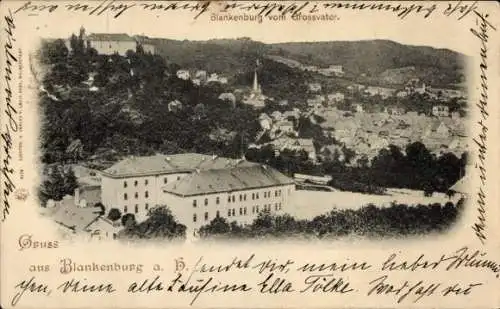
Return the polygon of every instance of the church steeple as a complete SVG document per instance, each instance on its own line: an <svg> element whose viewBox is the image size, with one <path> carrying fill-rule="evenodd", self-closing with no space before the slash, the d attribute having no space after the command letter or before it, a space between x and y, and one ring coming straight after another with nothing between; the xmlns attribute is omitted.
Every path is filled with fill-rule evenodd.
<svg viewBox="0 0 500 309"><path fill-rule="evenodd" d="M256 65L254 70L254 74L253 85L252 92L256 94L260 94L261 92L261 86L258 81L258 79L257 70L260 64L258 58L256 61Z"/></svg>
<svg viewBox="0 0 500 309"><path fill-rule="evenodd" d="M257 70L255 68L254 72L253 89L254 92L258 92L260 87L259 87L257 74Z"/></svg>
<svg viewBox="0 0 500 309"><path fill-rule="evenodd" d="M84 38L85 40L85 27L84 29L83 24L80 28L79 34L79 38L83 40Z"/></svg>
<svg viewBox="0 0 500 309"><path fill-rule="evenodd" d="M244 103L252 105L257 108L260 108L265 106L265 101L266 97L262 94L261 84L260 86L258 78L257 70L259 66L259 60L256 60L256 65L254 69L254 74L252 87L250 92L249 95L245 97L244 102Z"/></svg>

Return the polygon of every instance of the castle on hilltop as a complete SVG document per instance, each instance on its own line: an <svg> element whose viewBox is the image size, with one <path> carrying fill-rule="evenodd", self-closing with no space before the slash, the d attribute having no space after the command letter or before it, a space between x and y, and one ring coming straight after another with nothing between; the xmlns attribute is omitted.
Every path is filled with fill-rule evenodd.
<svg viewBox="0 0 500 309"><path fill-rule="evenodd" d="M123 33L96 33L86 34L85 30L82 26L80 29L79 38L85 42L86 46L94 48L99 54L110 55L117 53L118 54L124 56L128 50L136 51L137 45L140 44L145 53L155 54L156 50L154 45L150 43L150 39L148 37L139 35L133 36ZM70 49L70 38L66 40L67 49Z"/></svg>

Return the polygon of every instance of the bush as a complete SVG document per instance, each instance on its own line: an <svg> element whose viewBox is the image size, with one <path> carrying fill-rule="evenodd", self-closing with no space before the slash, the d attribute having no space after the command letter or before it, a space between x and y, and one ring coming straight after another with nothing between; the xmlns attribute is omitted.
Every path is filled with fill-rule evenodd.
<svg viewBox="0 0 500 309"><path fill-rule="evenodd" d="M233 222L229 225L224 218L216 218L200 229L200 233L203 238L210 238L223 236L227 238L267 238L300 237L333 238L349 235L358 235L368 237L395 237L425 234L444 231L456 221L458 213L457 207L453 203L449 202L444 205L437 204L409 206L404 204L398 204L394 203L389 207L380 208L371 204L356 210L348 209L335 209L326 214L318 216L310 220L297 220L288 214L278 215L267 212L261 212L251 225L245 226L240 226Z"/></svg>
<svg viewBox="0 0 500 309"><path fill-rule="evenodd" d="M121 211L119 209L115 208L111 208L108 214L108 219L112 221L115 221L121 218Z"/></svg>
<svg viewBox="0 0 500 309"><path fill-rule="evenodd" d="M385 194L385 188L380 187L372 184L362 183L357 181L351 180L346 180L335 177L327 184L330 186L343 191L357 192L369 194L376 194L380 195Z"/></svg>
<svg viewBox="0 0 500 309"><path fill-rule="evenodd" d="M56 165L52 167L52 170L47 180L43 181L39 189L38 194L42 205L45 205L48 200L51 199L57 201L61 200L65 195L74 195L74 191L78 186L76 177L72 168L71 167L67 168L66 166L62 165Z"/></svg>
<svg viewBox="0 0 500 309"><path fill-rule="evenodd" d="M231 230L231 226L227 221L227 220L221 217L216 217L207 225L203 226L199 229L199 233L201 237L203 237L207 235L223 235L227 234L232 231Z"/></svg>
<svg viewBox="0 0 500 309"><path fill-rule="evenodd" d="M121 219L122 226L123 226L126 228L131 228L135 226L136 225L136 221L135 216L134 214L129 213L124 215L123 215Z"/></svg>
<svg viewBox="0 0 500 309"><path fill-rule="evenodd" d="M101 209L100 214L101 216L105 214L105 206L100 202L97 203L93 206L95 207L99 207Z"/></svg>
<svg viewBox="0 0 500 309"><path fill-rule="evenodd" d="M157 206L149 211L148 218L144 221L138 224L132 224L135 222L135 218L127 218L134 221L130 225L129 222L125 221L127 224L126 228L119 233L119 237L123 239L166 239L170 240L179 239L184 239L186 235L186 226L183 225L177 222L169 209L165 206Z"/></svg>

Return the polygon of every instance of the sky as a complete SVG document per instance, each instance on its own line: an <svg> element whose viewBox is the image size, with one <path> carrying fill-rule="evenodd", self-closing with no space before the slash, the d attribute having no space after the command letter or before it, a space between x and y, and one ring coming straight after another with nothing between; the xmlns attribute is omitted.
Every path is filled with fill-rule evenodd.
<svg viewBox="0 0 500 309"><path fill-rule="evenodd" d="M475 39L469 29L475 26L475 17L473 13L458 21L456 16L447 17L440 12L447 7L442 2L428 19L423 19L423 14L407 16L404 20L389 12L358 12L350 10L335 11L328 14L338 13L334 21L311 22L301 21L293 21L288 17L286 21L273 22L265 19L261 24L255 21L239 22L229 21L223 22L211 21L212 13L208 12L194 20L195 12L176 13L172 12L150 12L142 10L130 10L125 12L118 18L113 18L114 13L109 12L99 16L90 16L85 13L68 12L60 7L52 13L29 10L17 12L14 17L21 21L23 29L32 36L60 38L68 37L71 33L77 33L82 25L88 33L98 32L115 33L141 34L153 37L180 40L205 40L217 38L229 38L248 37L265 43L319 41L350 41L380 39L390 40L405 44L431 46L437 48L447 48L467 54L476 53L467 42ZM14 10L20 7L19 3L13 7ZM320 11L317 15L325 14ZM87 2L91 4L99 2Z"/></svg>

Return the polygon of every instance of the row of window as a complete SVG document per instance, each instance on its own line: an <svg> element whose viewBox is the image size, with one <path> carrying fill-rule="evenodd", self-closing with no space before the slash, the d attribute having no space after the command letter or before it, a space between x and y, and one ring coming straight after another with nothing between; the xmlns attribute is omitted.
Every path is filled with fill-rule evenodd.
<svg viewBox="0 0 500 309"><path fill-rule="evenodd" d="M237 215L236 208L231 208L233 209L228 209L228 214L227 212L228 217L235 216ZM247 207L240 207L239 210L239 215L247 215ZM263 206L263 210L266 211L271 211L272 209L272 204L266 204L264 205ZM256 206L252 206L252 214L258 213L260 212L259 207L257 204ZM275 211L278 211L282 209L282 207L281 203L275 203ZM204 220L207 221L209 220L209 213L205 211L204 216ZM193 222L197 222L197 215L193 213ZM220 217L220 213L217 209L216 213L216 217Z"/></svg>
<svg viewBox="0 0 500 309"><path fill-rule="evenodd" d="M125 189L126 187L127 189L128 185L127 181L124 181L123 186ZM134 182L134 186L137 187L138 185L138 180L135 180ZM145 179L144 181L144 185L148 185L149 181L148 183L148 179Z"/></svg>
<svg viewBox="0 0 500 309"><path fill-rule="evenodd" d="M247 213L247 207L246 207L241 208L240 206L239 211L239 215L246 215ZM228 212L228 217L235 216L236 216L236 212L234 208L233 209L229 209Z"/></svg>
<svg viewBox="0 0 500 309"><path fill-rule="evenodd" d="M137 203L134 207L134 212L136 215L139 211L139 206ZM123 211L124 213L128 213L128 207L126 204L123 209ZM149 209L149 205L147 202L144 207L145 210L147 211Z"/></svg>
<svg viewBox="0 0 500 309"><path fill-rule="evenodd" d="M193 207L197 207L197 200L195 200L197 199L193 200ZM216 197L216 204L219 205L220 203L220 198L218 197ZM208 204L208 198L205 198L204 201L204 205L207 206Z"/></svg>
<svg viewBox="0 0 500 309"><path fill-rule="evenodd" d="M147 198L149 197L149 192L147 191L145 191L144 197ZM126 193L124 193L124 197L123 195L124 200L128 200L128 194ZM135 192L134 197L137 199L139 195L137 192Z"/></svg>
<svg viewBox="0 0 500 309"><path fill-rule="evenodd" d="M236 195L232 195L228 196L228 203L235 202L236 202ZM247 194L239 194L239 201L246 201L247 199ZM281 196L282 192L281 190L275 190L274 192L274 196L277 197ZM258 192L256 193L252 193L252 200L259 199L259 194ZM268 191L264 192L264 198L270 198L271 196L271 191ZM197 201L195 198L192 203L193 207L197 207ZM216 196L216 204L219 205L220 203L220 198ZM208 198L204 198L204 205L207 206L208 204Z"/></svg>
<svg viewBox="0 0 500 309"><path fill-rule="evenodd" d="M239 210L239 215L246 215L247 213L247 207L240 207ZM228 210L228 217L235 216L236 216L236 212L235 208ZM269 204L265 204L263 208L264 211L271 211L273 205ZM257 204L256 206L252 206L252 214L258 213L260 212L259 207ZM278 211L282 209L282 207L281 203L275 203L275 211ZM134 213L138 213L139 209L139 205L137 203L134 207ZM124 213L128 213L128 207L126 204L123 209ZM144 207L146 211L149 209L149 205L147 202ZM218 217L220 213L219 213L218 209L216 212L216 216ZM206 212L205 215L206 219L208 216L208 212Z"/></svg>
<svg viewBox="0 0 500 309"><path fill-rule="evenodd" d="M263 210L266 211L271 211L272 209L272 204L266 204L264 205L263 206ZM274 206L274 210L277 211L281 210L282 208L282 204L280 203L275 203ZM259 206L257 205L252 207L252 213L259 213Z"/></svg>
<svg viewBox="0 0 500 309"><path fill-rule="evenodd" d="M168 183L168 178L166 177L163 178L163 183L166 184ZM126 188L128 187L128 182L126 181L123 182L123 187ZM139 182L137 181L139 180L135 180L133 183L135 187L137 187ZM144 185L147 186L149 183L148 179L145 179L144 181ZM177 176L177 180L180 180L181 177L179 176Z"/></svg>
<svg viewBox="0 0 500 309"><path fill-rule="evenodd" d="M209 220L209 216L208 212L205 212L204 215L204 220L207 221ZM193 214L193 222L197 222L197 215L195 214ZM216 217L219 217L220 215L219 211L216 212Z"/></svg>

